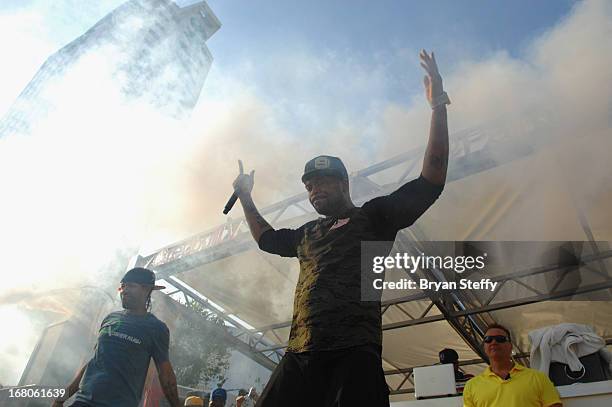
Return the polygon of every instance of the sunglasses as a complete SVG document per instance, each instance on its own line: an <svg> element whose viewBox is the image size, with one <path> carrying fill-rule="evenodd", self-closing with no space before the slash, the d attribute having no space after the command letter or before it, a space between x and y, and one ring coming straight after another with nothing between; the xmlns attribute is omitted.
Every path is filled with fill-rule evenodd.
<svg viewBox="0 0 612 407"><path fill-rule="evenodd" d="M494 335L492 336L485 336L483 342L488 344L490 343L494 340L498 343L502 344L503 343L509 342L509 338L507 336L499 335Z"/></svg>

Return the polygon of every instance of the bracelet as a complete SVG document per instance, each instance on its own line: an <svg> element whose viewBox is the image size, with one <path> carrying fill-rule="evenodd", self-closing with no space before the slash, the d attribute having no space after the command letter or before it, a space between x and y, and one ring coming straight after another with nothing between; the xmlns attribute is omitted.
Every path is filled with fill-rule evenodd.
<svg viewBox="0 0 612 407"><path fill-rule="evenodd" d="M435 109L443 105L447 105L452 103L451 102L446 92L443 92L437 96L433 97L431 103L431 109Z"/></svg>

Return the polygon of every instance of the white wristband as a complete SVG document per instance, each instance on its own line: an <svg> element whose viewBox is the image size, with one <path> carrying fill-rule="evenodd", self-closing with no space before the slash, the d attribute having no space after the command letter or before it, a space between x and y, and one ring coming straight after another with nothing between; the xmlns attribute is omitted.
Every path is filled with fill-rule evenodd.
<svg viewBox="0 0 612 407"><path fill-rule="evenodd" d="M431 103L431 108L434 109L440 106L445 105L451 104L451 102L446 92L443 92L437 96L433 97Z"/></svg>

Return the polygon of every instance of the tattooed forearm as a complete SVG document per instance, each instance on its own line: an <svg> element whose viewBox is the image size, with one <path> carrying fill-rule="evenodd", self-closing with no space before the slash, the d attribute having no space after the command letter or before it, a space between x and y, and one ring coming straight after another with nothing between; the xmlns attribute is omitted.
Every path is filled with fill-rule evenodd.
<svg viewBox="0 0 612 407"><path fill-rule="evenodd" d="M257 212L255 215L255 220L257 223L259 225L263 227L270 227L270 226L266 220Z"/></svg>
<svg viewBox="0 0 612 407"><path fill-rule="evenodd" d="M172 406L180 406L177 389L176 380L172 381L171 379L167 379L161 383L163 392L165 396Z"/></svg>
<svg viewBox="0 0 612 407"><path fill-rule="evenodd" d="M442 107L435 109L432 113L429 141L426 149L422 172L423 177L435 184L442 185L445 183L448 164L448 158L449 146L448 135L447 114L446 109L443 105Z"/></svg>
<svg viewBox="0 0 612 407"><path fill-rule="evenodd" d="M159 382L161 386L163 392L166 398L172 407L180 407L180 403L178 395L177 386L177 382L175 374L170 361L166 361L157 365Z"/></svg>
<svg viewBox="0 0 612 407"><path fill-rule="evenodd" d="M67 400L79 390L79 387L81 379L85 371L87 365L84 365L79 371L73 379L71 383L66 387L66 391L64 396L60 399L64 400Z"/></svg>
<svg viewBox="0 0 612 407"><path fill-rule="evenodd" d="M447 168L448 162L448 158L447 156L439 155L432 155L430 158L430 164L435 168L439 170L444 170Z"/></svg>
<svg viewBox="0 0 612 407"><path fill-rule="evenodd" d="M243 205L244 210L246 216L247 212L249 216L252 217L255 222L259 225L263 227L271 227L268 223L258 211L253 201L251 200L247 200Z"/></svg>
<svg viewBox="0 0 612 407"><path fill-rule="evenodd" d="M258 242L262 234L266 231L273 228L269 224L258 211L251 197L249 196L240 197L244 212L249 228L254 239Z"/></svg>

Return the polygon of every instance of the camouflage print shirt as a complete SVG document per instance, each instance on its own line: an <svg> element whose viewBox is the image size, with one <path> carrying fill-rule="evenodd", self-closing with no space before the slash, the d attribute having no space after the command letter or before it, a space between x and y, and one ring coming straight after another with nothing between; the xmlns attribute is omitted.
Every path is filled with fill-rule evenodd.
<svg viewBox="0 0 612 407"><path fill-rule="evenodd" d="M389 250L398 231L411 225L429 208L442 192L443 187L432 184L421 176L388 195L372 199L359 208L354 208L342 219L330 217L322 218L309 222L297 229L269 230L260 237L259 246L262 250L286 257L298 257L300 265L300 272L295 292L293 316L288 347L288 351L297 352L340 349L367 344L382 345L380 301L361 301L361 241L390 241Z"/></svg>

